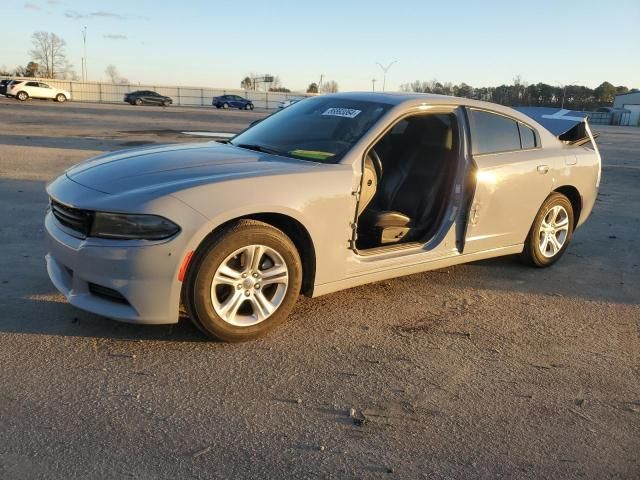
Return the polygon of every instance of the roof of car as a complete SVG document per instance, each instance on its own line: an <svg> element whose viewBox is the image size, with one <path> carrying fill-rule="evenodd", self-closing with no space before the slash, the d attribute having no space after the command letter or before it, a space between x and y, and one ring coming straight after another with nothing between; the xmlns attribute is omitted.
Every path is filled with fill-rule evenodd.
<svg viewBox="0 0 640 480"><path fill-rule="evenodd" d="M453 104L474 106L488 108L498 110L505 109L512 110L511 108L492 103L467 98L427 93L401 92L345 92L328 95L338 98L347 98L365 101L372 101L397 105L405 103L418 105L424 103L449 105Z"/></svg>
<svg viewBox="0 0 640 480"><path fill-rule="evenodd" d="M492 111L506 115L537 128L548 134L555 139L555 136L544 126L540 124L538 120L513 108L493 103L461 97L424 93L402 92L345 92L343 93L330 94L326 96L338 98L385 103L398 106L402 105L407 108L416 107L423 105L458 105L478 108Z"/></svg>
<svg viewBox="0 0 640 480"><path fill-rule="evenodd" d="M526 114L515 109L494 103L462 97L455 97L447 95L438 95L434 93L392 92L346 92L326 95L331 97L365 101L386 103L392 105L402 105L406 107L417 107L421 105L462 105L475 108L489 110L506 115L526 123L533 124L533 126L546 128L535 119Z"/></svg>

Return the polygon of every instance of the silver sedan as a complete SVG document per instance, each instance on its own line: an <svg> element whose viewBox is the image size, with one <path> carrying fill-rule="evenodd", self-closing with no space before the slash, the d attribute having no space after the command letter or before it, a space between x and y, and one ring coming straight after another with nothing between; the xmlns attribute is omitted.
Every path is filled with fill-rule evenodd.
<svg viewBox="0 0 640 480"><path fill-rule="evenodd" d="M564 111L521 111L473 100L429 94L331 94L305 99L257 123L228 142L161 146L109 153L78 164L47 186L51 206L45 220L48 243L47 269L52 282L76 307L125 322L158 324L177 323L182 306L203 333L227 341L243 341L262 335L286 319L300 294L318 296L370 282L502 255L517 254L535 268L550 266L565 253L574 232L590 215L600 182L600 155L587 121L579 115Z"/></svg>

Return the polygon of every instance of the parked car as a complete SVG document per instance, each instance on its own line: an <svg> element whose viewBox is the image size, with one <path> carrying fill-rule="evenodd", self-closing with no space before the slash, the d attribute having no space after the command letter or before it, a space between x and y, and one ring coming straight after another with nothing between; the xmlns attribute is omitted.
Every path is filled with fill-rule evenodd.
<svg viewBox="0 0 640 480"><path fill-rule="evenodd" d="M6 97L7 92L7 88L10 83L14 81L13 79L4 79L0 80L0 95L5 95Z"/></svg>
<svg viewBox="0 0 640 480"><path fill-rule="evenodd" d="M304 99L304 97L292 97L280 102L279 101L278 108L280 110L286 108Z"/></svg>
<svg viewBox="0 0 640 480"><path fill-rule="evenodd" d="M224 95L222 96L214 97L212 101L212 105L219 109L220 108L228 109L229 108L236 108L246 110L254 110L254 104L249 100L240 96L236 95Z"/></svg>
<svg viewBox="0 0 640 480"><path fill-rule="evenodd" d="M87 311L128 322L158 324L177 323L182 304L197 327L208 335L227 341L244 341L266 333L287 317L300 293L315 297L366 283L502 255L517 254L534 267L549 267L565 253L574 231L590 216L599 186L602 160L586 119L574 116L525 114L496 104L439 95L361 93L325 95L304 100L259 122L226 143L179 144L108 153L76 165L47 186L51 206L45 220L48 247L47 266L50 279L72 304Z"/></svg>
<svg viewBox="0 0 640 480"><path fill-rule="evenodd" d="M136 105L138 106L146 104L149 105L156 105L167 106L171 105L173 101L170 97L161 95L154 91L136 91L125 94L124 101L132 105Z"/></svg>
<svg viewBox="0 0 640 480"><path fill-rule="evenodd" d="M61 103L71 99L71 94L66 90L56 88L49 85L49 84L38 81L26 80L15 80L7 85L7 96L14 97L22 101L26 101L30 98L45 99L51 99Z"/></svg>

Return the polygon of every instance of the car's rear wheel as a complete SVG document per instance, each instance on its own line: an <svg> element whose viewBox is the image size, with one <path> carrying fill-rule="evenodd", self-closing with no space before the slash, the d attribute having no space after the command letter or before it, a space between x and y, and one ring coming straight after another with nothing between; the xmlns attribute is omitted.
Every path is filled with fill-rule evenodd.
<svg viewBox="0 0 640 480"><path fill-rule="evenodd" d="M525 248L522 254L523 261L535 267L547 267L559 260L566 250L572 238L574 226L574 214L572 205L568 198L560 193L554 192L544 202L535 219L525 243Z"/></svg>
<svg viewBox="0 0 640 480"><path fill-rule="evenodd" d="M26 92L22 91L21 91L15 96L21 101L26 101L29 97L29 96Z"/></svg>
<svg viewBox="0 0 640 480"><path fill-rule="evenodd" d="M59 94L56 96L56 100L58 103L62 103L65 102L67 98L66 97L64 94Z"/></svg>
<svg viewBox="0 0 640 480"><path fill-rule="evenodd" d="M134 100L136 101L134 102L136 106L141 106L143 104L142 100L138 98L138 99Z"/></svg>
<svg viewBox="0 0 640 480"><path fill-rule="evenodd" d="M227 109L229 108L229 104L227 103L223 103L222 107L224 108L222 109Z"/></svg>
<svg viewBox="0 0 640 480"><path fill-rule="evenodd" d="M216 234L199 249L190 266L185 287L185 302L191 318L198 327L209 336L231 342L247 341L263 335L285 320L293 307L300 292L302 277L301 261L295 245L283 232L265 223L251 220L242 220Z"/></svg>

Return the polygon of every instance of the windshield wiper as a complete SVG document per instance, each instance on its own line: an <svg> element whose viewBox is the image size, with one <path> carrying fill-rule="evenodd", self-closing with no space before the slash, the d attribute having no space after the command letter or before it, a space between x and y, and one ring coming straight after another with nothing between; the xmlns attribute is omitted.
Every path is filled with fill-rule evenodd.
<svg viewBox="0 0 640 480"><path fill-rule="evenodd" d="M237 147L264 153L276 155L283 155L279 151L271 148L256 144L232 144Z"/></svg>

